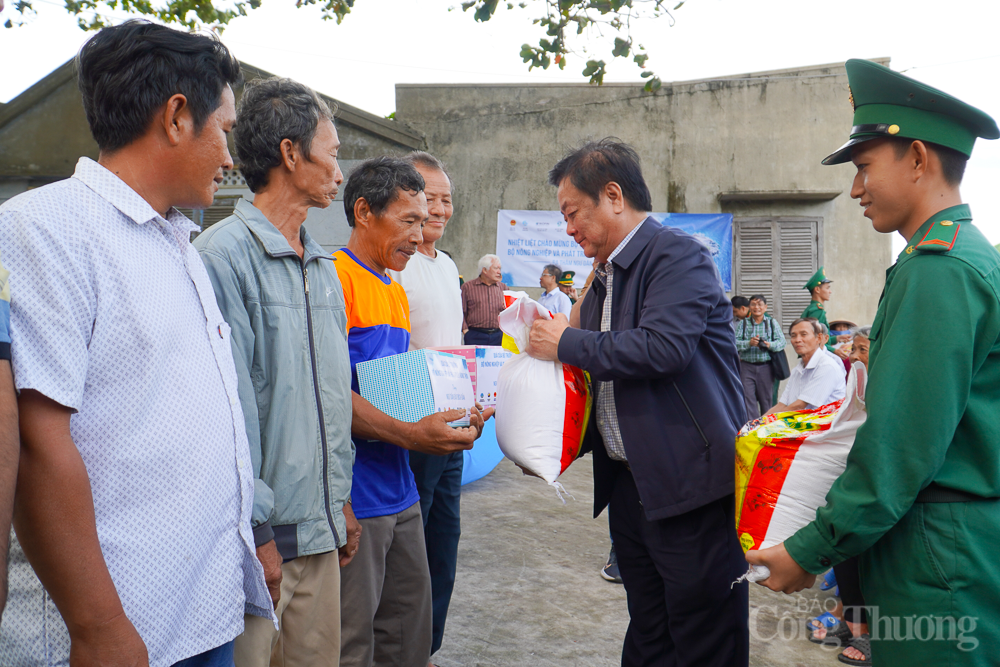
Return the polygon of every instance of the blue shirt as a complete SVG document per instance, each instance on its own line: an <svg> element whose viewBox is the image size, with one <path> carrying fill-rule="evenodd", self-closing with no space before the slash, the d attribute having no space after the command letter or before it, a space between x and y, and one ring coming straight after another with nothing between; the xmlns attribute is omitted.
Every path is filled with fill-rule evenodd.
<svg viewBox="0 0 1000 667"><path fill-rule="evenodd" d="M359 393L356 365L361 362L407 352L410 338L409 306L404 289L387 275L377 273L357 259L352 252L345 248L334 253L337 271L343 287L347 314L348 344L352 373L352 389ZM390 515L401 512L420 500L408 459L408 451L391 443L355 438L356 456L353 469L352 508L358 519Z"/></svg>
<svg viewBox="0 0 1000 667"><path fill-rule="evenodd" d="M572 307L572 303L567 295L565 294L557 287L550 292L542 293L537 302L550 311L553 316L557 314L561 313L569 317Z"/></svg>

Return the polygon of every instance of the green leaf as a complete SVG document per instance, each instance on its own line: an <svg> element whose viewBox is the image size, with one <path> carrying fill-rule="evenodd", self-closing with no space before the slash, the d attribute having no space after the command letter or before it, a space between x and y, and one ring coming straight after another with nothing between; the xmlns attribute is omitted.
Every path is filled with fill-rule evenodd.
<svg viewBox="0 0 1000 667"><path fill-rule="evenodd" d="M622 39L616 36L614 43L614 47L611 54L616 57L626 57L629 53L631 45L631 42Z"/></svg>
<svg viewBox="0 0 1000 667"><path fill-rule="evenodd" d="M657 76L648 80L644 86L644 90L647 92L654 92L661 88L662 82Z"/></svg>
<svg viewBox="0 0 1000 667"><path fill-rule="evenodd" d="M551 59L546 52L539 48L527 44L523 44L519 55L522 57L523 62L529 64L529 71L536 67L547 69L551 63Z"/></svg>
<svg viewBox="0 0 1000 667"><path fill-rule="evenodd" d="M496 11L499 0L484 0L475 11L474 17L477 22L485 22L490 20Z"/></svg>
<svg viewBox="0 0 1000 667"><path fill-rule="evenodd" d="M582 74L590 78L590 83L600 85L603 83L603 79L606 72L606 63L602 60L588 60Z"/></svg>

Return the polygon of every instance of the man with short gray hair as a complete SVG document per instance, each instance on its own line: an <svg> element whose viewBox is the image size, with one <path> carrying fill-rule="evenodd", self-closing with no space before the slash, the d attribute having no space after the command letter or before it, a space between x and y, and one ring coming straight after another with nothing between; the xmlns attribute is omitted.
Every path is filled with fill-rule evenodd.
<svg viewBox="0 0 1000 667"><path fill-rule="evenodd" d="M232 347L256 480L252 520L258 560L280 580L280 597L274 596L280 631L267 620L246 616L244 633L236 639L235 662L238 667L337 665L340 652L340 568L348 564L357 550L360 530L350 504L353 456L351 439L351 375L346 336L347 323L342 288L332 257L302 227L309 209L329 207L343 178L336 158L340 144L330 108L309 88L289 79L274 78L246 84L239 107L234 137L242 172L255 199L238 201L233 215L202 233L195 242L211 278L223 315L232 329Z"/></svg>
<svg viewBox="0 0 1000 667"><path fill-rule="evenodd" d="M503 333L499 328L497 316L506 308L503 293L508 288L501 280L502 276L500 259L496 255L486 254L478 262L479 274L477 278L462 285L462 302L464 317L462 329L465 333L464 342L468 345L501 345Z"/></svg>

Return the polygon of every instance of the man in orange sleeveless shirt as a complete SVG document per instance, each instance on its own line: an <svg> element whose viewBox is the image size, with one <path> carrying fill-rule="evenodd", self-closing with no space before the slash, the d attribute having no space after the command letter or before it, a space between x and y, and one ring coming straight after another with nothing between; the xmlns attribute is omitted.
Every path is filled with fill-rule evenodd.
<svg viewBox="0 0 1000 667"><path fill-rule="evenodd" d="M345 210L352 232L348 246L334 254L347 309L348 345L352 366L353 410L352 433L356 449L351 503L363 530L357 556L342 570L342 667L368 667L372 665L427 666L431 647L431 591L418 492L408 462L408 449L438 455L469 449L482 430L483 416L474 410L469 428L452 428L448 424L464 415L461 409L431 415L415 423L403 423L384 414L359 395L356 364L409 350L409 307L404 289L387 274L388 269L401 271L422 241L422 227L428 216L423 178L410 163L397 158L381 157L362 162L351 174L344 191Z"/></svg>

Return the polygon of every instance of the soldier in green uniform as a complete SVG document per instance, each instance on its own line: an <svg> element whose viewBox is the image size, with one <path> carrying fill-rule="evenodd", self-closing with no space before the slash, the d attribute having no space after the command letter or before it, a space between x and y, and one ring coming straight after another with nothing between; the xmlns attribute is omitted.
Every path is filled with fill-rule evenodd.
<svg viewBox="0 0 1000 667"><path fill-rule="evenodd" d="M824 303L830 300L832 293L831 285L833 281L826 277L824 267L820 267L803 287L810 292L812 299L810 303L802 313L801 318L815 318L829 329ZM826 349L834 353L834 347L831 341L827 342Z"/></svg>
<svg viewBox="0 0 1000 667"><path fill-rule="evenodd" d="M824 267L820 267L803 287L810 292L812 299L809 305L803 312L801 318L814 318L828 326L824 303L830 299L830 288L825 286L830 285L833 281L825 276Z"/></svg>
<svg viewBox="0 0 1000 667"><path fill-rule="evenodd" d="M851 191L879 233L899 232L908 243L888 273L871 334L866 423L860 428L843 474L836 480L815 520L777 547L747 553L747 560L771 568L764 586L790 593L812 585L817 573L859 554L861 585L869 610L873 664L877 667L921 665L996 665L1000 659L1000 332L1000 256L973 224L970 208L962 202L958 187L976 138L1000 139L996 122L986 114L942 92L868 61L850 60L846 65L856 111L850 141L824 161L824 165L852 161L857 170Z"/></svg>
<svg viewBox="0 0 1000 667"><path fill-rule="evenodd" d="M564 271L557 282L560 290L569 297L572 304L576 303L578 299L578 292L573 286L575 278L575 271Z"/></svg>

